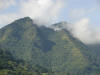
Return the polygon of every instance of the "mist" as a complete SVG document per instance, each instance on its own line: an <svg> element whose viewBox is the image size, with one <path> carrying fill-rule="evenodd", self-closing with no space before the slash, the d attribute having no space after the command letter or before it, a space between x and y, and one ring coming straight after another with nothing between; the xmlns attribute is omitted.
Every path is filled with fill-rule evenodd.
<svg viewBox="0 0 100 75"><path fill-rule="evenodd" d="M56 21L57 21L62 9L63 9L64 3L64 1L62 0L17 0L19 1L13 0L0 0L0 11L5 11L8 7L10 10L10 7L15 7L19 10L15 11L18 13L8 11L11 13L1 13L0 16L0 27L2 27L7 24L10 23L16 19L28 16L34 20L35 20L35 22L39 25L47 25L55 22Z"/></svg>
<svg viewBox="0 0 100 75"><path fill-rule="evenodd" d="M43 25L47 26L52 24L58 22L60 16L66 5L67 0L17 0L19 1L13 0L0 0L0 28L1 28L17 19L28 16L34 20L39 26L42 25ZM79 39L86 44L95 44L100 43L100 26L96 28L94 28L91 26L91 22L90 18L86 17L83 17L88 15L86 14L90 14L90 13L95 11L96 10L95 6L94 8L86 9L81 8L79 9L74 9L68 14L69 16L70 17L66 16L67 17L72 20L71 24L66 24L68 25L64 27L68 27L65 29L67 29L71 32L73 36ZM9 10L9 12L8 13L4 13L5 10L9 8L10 10L10 7L17 8L16 12L13 12ZM97 4L100 4L100 1L98 0L97 0ZM76 15L77 14L79 15ZM67 22L67 19L66 20Z"/></svg>
<svg viewBox="0 0 100 75"><path fill-rule="evenodd" d="M77 38L83 42L83 43L88 44L99 44L100 42L100 28L95 28L91 27L90 20L87 18L83 18L80 20L74 22L76 23L70 24L67 25L67 29L71 32L74 37Z"/></svg>

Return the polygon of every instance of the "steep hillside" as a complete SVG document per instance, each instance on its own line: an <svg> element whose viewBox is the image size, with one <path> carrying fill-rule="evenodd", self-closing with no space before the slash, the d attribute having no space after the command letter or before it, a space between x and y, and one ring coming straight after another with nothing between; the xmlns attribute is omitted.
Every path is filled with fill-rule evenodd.
<svg viewBox="0 0 100 75"><path fill-rule="evenodd" d="M20 19L8 25L0 30L0 45L4 48L5 48L12 53L14 58L17 59L21 59L30 64L33 64L42 66L48 69L50 69L54 72L69 74L76 75L89 75L98 73L97 74L97 75L100 74L100 72L98 71L100 67L95 61L96 59L93 55L91 51L80 41L72 36L67 30L63 29L59 30L55 30L52 28L45 27L43 26L39 26L34 23L34 21L28 17L27 17ZM55 25L60 25L63 23L59 23Z"/></svg>
<svg viewBox="0 0 100 75"><path fill-rule="evenodd" d="M100 44L92 44L91 45L87 45L95 54L96 52L96 55L100 56Z"/></svg>
<svg viewBox="0 0 100 75"><path fill-rule="evenodd" d="M91 50L95 56L97 60L96 61L99 65L100 61L100 44L90 44L92 45L87 45L90 50L91 48Z"/></svg>
<svg viewBox="0 0 100 75"><path fill-rule="evenodd" d="M42 67L38 65L31 65L22 60L15 60L12 56L12 54L4 49L0 48L0 75L39 75L48 74L52 74L53 75L51 71L47 70L47 69Z"/></svg>

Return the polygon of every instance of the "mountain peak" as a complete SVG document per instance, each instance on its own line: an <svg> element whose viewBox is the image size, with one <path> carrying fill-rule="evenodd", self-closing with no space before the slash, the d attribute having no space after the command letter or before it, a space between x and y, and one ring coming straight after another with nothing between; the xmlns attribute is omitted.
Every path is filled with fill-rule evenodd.
<svg viewBox="0 0 100 75"><path fill-rule="evenodd" d="M100 75L100 71L99 73L100 68L98 66L99 61L98 63L94 62L97 61L94 57L95 60L91 60L93 59L93 54L87 48L85 45L71 35L70 33L63 29L67 28L68 23L66 22L62 22L51 25L55 27L52 27L52 29L49 29L49 27L40 27L36 26L36 25L32 20L32 19L28 17L24 17L24 18L17 20L11 24L10 24L2 29L0 31L0 45L4 48L8 50L6 51L12 52L10 53L14 55L12 56L16 59L25 60L23 61L29 62L30 67L32 65L30 64L35 65L39 65L51 70L52 71L57 72L61 72L61 75L66 75L62 73L69 73L67 75L88 75L90 73L89 75L92 75L91 73L92 69L94 73L95 71L97 75L99 75ZM99 74L97 74L97 72L96 70L98 69ZM56 31L51 30L53 29L56 29ZM58 32L57 28L60 29ZM80 74L83 73L84 71L84 74ZM95 70L93 69L97 69ZM90 62L92 63L89 63Z"/></svg>
<svg viewBox="0 0 100 75"><path fill-rule="evenodd" d="M67 24L69 23L66 22L61 22L54 24L49 27L53 29L56 31L63 30L61 29L66 29L67 28Z"/></svg>
<svg viewBox="0 0 100 75"><path fill-rule="evenodd" d="M23 17L25 18L21 18L16 20L9 25L8 26L12 25L13 26L16 28L17 27L21 28L19 27L25 28L30 27L35 24L33 20L29 17Z"/></svg>
<svg viewBox="0 0 100 75"><path fill-rule="evenodd" d="M24 21L24 22L27 21L33 22L33 21L30 17L26 17L19 19L14 22L18 22L21 21L19 22Z"/></svg>

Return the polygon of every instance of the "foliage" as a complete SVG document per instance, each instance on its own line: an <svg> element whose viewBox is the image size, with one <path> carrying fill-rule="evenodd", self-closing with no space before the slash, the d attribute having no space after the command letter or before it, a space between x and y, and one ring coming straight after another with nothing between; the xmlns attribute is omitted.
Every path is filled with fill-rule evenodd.
<svg viewBox="0 0 100 75"><path fill-rule="evenodd" d="M31 65L22 60L14 60L16 59L12 58L12 55L8 52L1 49L0 50L0 75L42 75L40 74L44 75L48 74L47 75L49 74L49 71L45 68L42 67L38 65Z"/></svg>
<svg viewBox="0 0 100 75"><path fill-rule="evenodd" d="M7 55L7 63L5 62L6 63L2 62L6 60L2 59L0 63L1 65L6 64L8 69L4 70L2 68L1 72L4 73L12 73L12 71L9 71L9 67L13 69L13 71L19 75L19 71L21 74L21 75L25 75L34 71L35 74L33 75L41 74L41 70L42 72L43 70L42 75L52 74L51 75L72 75L94 75L92 74L99 75L100 73L100 63L97 63L97 60L95 55L80 41L72 36L67 30L63 30L55 31L52 29L47 27L41 26L36 25L29 17L25 17L27 18L20 19L12 23L5 27L0 30L0 46L6 49L5 51L9 51L10 53L14 55L10 57L11 60L13 56L13 59L17 60L23 60L23 62L21 61L21 63L16 63L19 61L14 61L8 60L9 55L8 57ZM43 69L37 69L40 71L38 73L35 69L35 72L34 69L39 68L39 67ZM36 66L32 69L32 65L38 65L38 67ZM45 68L49 70L48 72L45 70L43 68ZM1 54L3 54L2 52ZM24 62L24 66L23 64ZM46 71L46 73L44 72ZM29 75L31 75L30 73ZM59 26L59 23L58 24Z"/></svg>

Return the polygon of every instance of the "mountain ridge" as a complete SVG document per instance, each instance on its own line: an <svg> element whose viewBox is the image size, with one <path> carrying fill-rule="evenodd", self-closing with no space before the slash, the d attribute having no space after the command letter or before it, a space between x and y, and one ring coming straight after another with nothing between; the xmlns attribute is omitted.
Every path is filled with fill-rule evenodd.
<svg viewBox="0 0 100 75"><path fill-rule="evenodd" d="M88 70L90 67L91 71L95 65L97 70L98 69L97 64L96 62L93 62L95 58L92 55L92 54L88 48L79 40L73 37L70 32L64 29L55 31L54 29L47 27L43 26L39 26L32 21L33 20L28 17L26 17L15 21L12 23L1 29L0 30L0 45L8 50L12 53L14 58L17 59L22 59L27 62L31 64L37 64L44 67L48 69L50 69L55 72L65 72L72 73L73 75L77 74L76 75L83 73L83 75L87 74L90 75L92 75L91 74L90 70ZM92 72L95 73L95 70ZM94 63L96 64L93 64Z"/></svg>

